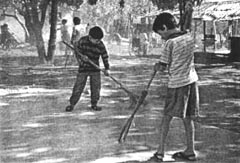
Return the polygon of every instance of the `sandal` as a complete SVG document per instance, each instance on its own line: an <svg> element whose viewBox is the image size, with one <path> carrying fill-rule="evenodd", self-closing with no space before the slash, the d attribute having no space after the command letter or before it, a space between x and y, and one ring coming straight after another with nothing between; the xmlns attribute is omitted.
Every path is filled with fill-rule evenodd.
<svg viewBox="0 0 240 163"><path fill-rule="evenodd" d="M197 155L193 154L188 155L183 152L178 152L174 154L173 153L172 158L177 159L179 159L189 161L196 161L196 156Z"/></svg>
<svg viewBox="0 0 240 163"><path fill-rule="evenodd" d="M157 153L153 153L155 154L147 161L159 162L163 162L164 154L160 154L156 152Z"/></svg>
<svg viewBox="0 0 240 163"><path fill-rule="evenodd" d="M103 109L100 107L96 106L92 106L91 109L95 111L101 111Z"/></svg>

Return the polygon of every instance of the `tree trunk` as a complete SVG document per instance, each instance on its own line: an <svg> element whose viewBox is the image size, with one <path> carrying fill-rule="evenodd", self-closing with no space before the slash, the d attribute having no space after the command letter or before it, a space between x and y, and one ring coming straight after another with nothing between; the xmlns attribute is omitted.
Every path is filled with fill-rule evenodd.
<svg viewBox="0 0 240 163"><path fill-rule="evenodd" d="M34 32L31 21L30 22L31 18L30 16L26 14L25 16L24 14L25 24L25 25L28 31L29 35L28 39L26 41L32 45L36 45L36 41Z"/></svg>
<svg viewBox="0 0 240 163"><path fill-rule="evenodd" d="M22 15L24 16L26 26L29 31L30 36L35 36L30 38L33 39L33 37L36 41L36 46L40 63L44 63L44 62L46 58L46 54L43 36L42 35L42 29L45 21L47 8L49 4L50 0L45 0L40 4L36 3L32 1L29 3L24 3L26 10Z"/></svg>
<svg viewBox="0 0 240 163"><path fill-rule="evenodd" d="M179 21L180 28L182 31L186 31L187 30L191 31L192 14L193 12L193 5L191 1L181 0L179 0L179 4L180 16L180 23Z"/></svg>
<svg viewBox="0 0 240 163"><path fill-rule="evenodd" d="M40 63L44 63L45 61L46 56L46 52L44 42L44 40L42 36L42 28L37 25L34 25L34 33L36 37L35 36L36 40L36 45L39 59Z"/></svg>
<svg viewBox="0 0 240 163"><path fill-rule="evenodd" d="M32 11L31 9L31 16L29 20L27 20L30 25L30 30L31 28L34 33L35 38L36 42L36 46L37 50L40 63L44 63L46 58L46 52L45 48L44 41L42 33L43 24L40 18L39 17L39 12L38 14L37 9L33 9Z"/></svg>
<svg viewBox="0 0 240 163"><path fill-rule="evenodd" d="M179 6L180 15L179 24L181 31L183 31L183 23L184 25L183 15L184 9L183 4L183 0L178 0Z"/></svg>
<svg viewBox="0 0 240 163"><path fill-rule="evenodd" d="M193 6L192 2L188 1L187 3L186 1L184 8L185 8L183 18L183 31L191 31L192 22Z"/></svg>
<svg viewBox="0 0 240 163"><path fill-rule="evenodd" d="M48 51L46 60L48 61L48 62L53 60L53 57L56 50L56 43L57 31L56 27L57 28L58 9L58 0L52 0L51 9L51 14L50 25L51 23L50 32L50 36L48 46Z"/></svg>

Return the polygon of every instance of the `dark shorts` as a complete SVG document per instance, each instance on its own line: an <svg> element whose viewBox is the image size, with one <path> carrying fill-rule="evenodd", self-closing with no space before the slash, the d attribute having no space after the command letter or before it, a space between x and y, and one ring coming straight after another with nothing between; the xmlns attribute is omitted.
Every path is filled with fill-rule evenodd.
<svg viewBox="0 0 240 163"><path fill-rule="evenodd" d="M167 93L166 102L165 100L164 114L169 116L182 118L191 117L193 118L198 116L199 114L199 92L197 83L193 83L182 87L176 88L168 88Z"/></svg>

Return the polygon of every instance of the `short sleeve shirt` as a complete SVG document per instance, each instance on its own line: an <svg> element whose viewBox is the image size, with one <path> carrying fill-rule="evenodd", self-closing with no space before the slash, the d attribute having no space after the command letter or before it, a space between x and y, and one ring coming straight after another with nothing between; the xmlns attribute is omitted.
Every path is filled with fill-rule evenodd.
<svg viewBox="0 0 240 163"><path fill-rule="evenodd" d="M169 76L168 87L171 88L176 88L184 86L192 83L197 81L198 80L198 76L195 69L194 62L194 40L191 36L190 34L184 34L182 35L168 39L165 43L162 53L160 57L160 62L165 63L168 65L168 72Z"/></svg>

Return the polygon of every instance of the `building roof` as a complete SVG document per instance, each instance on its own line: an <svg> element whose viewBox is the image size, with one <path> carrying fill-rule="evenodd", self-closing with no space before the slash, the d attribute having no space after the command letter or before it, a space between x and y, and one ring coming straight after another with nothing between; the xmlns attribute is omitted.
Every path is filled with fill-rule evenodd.
<svg viewBox="0 0 240 163"><path fill-rule="evenodd" d="M235 20L240 19L240 0L206 0L199 6L194 7L193 18L196 19L202 19L207 21L211 21L215 20L216 21L231 20ZM155 16L164 11L162 10L156 10L158 11L153 11L149 13L143 15L139 15L136 17L150 17ZM179 16L179 12L178 7L177 9L169 11L171 13L175 15L175 16ZM169 10L164 10L165 12Z"/></svg>
<svg viewBox="0 0 240 163"><path fill-rule="evenodd" d="M215 20L219 21L224 20L233 20L240 19L240 0L225 0L223 1L205 2L200 6L195 8L194 10L193 17L196 18L201 18L205 20Z"/></svg>

